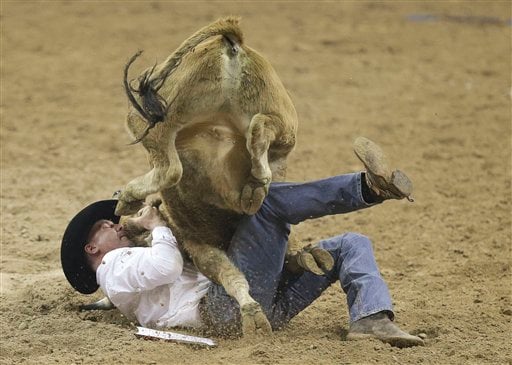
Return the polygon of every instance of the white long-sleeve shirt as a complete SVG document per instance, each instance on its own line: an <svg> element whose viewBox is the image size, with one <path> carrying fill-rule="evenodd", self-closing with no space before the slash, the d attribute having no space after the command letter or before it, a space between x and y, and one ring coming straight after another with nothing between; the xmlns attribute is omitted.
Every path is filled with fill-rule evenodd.
<svg viewBox="0 0 512 365"><path fill-rule="evenodd" d="M103 292L118 309L126 316L131 319L135 319L144 327L159 328L180 326L187 327L197 327L201 325L201 321L198 308L200 299L205 295L211 282L190 263L184 263L183 258L177 247L176 239L168 227L155 227L152 232L152 247L130 247L116 249L107 253L104 257L96 272L96 278Z"/></svg>

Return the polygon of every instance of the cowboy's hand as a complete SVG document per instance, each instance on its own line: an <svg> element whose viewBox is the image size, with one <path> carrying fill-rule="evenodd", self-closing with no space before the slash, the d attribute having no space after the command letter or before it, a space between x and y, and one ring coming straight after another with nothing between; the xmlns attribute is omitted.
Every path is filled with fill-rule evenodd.
<svg viewBox="0 0 512 365"><path fill-rule="evenodd" d="M138 211L134 217L128 219L129 223L134 225L139 226L151 232L155 227L162 226L167 226L167 225L163 217L159 211L157 207L151 206L145 206Z"/></svg>

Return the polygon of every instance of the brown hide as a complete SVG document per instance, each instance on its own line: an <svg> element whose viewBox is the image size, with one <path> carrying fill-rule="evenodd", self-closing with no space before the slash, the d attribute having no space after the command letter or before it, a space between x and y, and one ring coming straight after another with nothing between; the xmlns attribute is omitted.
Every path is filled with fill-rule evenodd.
<svg viewBox="0 0 512 365"><path fill-rule="evenodd" d="M199 269L212 280L222 285L240 303L244 333L256 328L269 329L268 322L261 320L261 310L254 311L256 303L249 295L249 288L244 277L229 261L223 251L228 244L241 214L254 214L262 204L271 181L282 181L286 173L286 158L295 145L297 118L291 99L271 65L255 51L242 43L242 36L236 18L225 18L205 27L183 43L177 51L155 69L150 80L168 105L164 120L153 127L141 142L148 153L151 172L131 181L120 195L116 213L131 214L149 194L160 193L172 228L183 246ZM127 120L127 128L135 138L144 134L148 124L138 109L130 108Z"/></svg>

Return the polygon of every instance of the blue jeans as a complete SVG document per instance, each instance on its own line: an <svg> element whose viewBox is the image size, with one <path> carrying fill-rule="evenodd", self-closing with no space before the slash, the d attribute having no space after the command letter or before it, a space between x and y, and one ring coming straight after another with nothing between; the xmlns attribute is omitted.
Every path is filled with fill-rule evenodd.
<svg viewBox="0 0 512 365"><path fill-rule="evenodd" d="M387 286L381 277L374 258L370 240L365 236L354 233L347 233L321 241L316 245L326 250L332 255L335 265L326 275L320 276L307 272L300 274L292 274L285 269L284 264L291 224L297 224L305 220L330 215L346 213L369 207L363 199L361 191L361 173L354 173L306 183L274 183L270 185L269 193L258 212L254 215L244 217L235 232L228 250L228 255L232 261L244 274L250 286L250 294L262 307L273 328L280 328L319 297L321 293L338 280L347 296L348 307L351 321L382 311L389 311L392 317L392 305ZM224 329L229 328L240 329L240 316L239 307L235 300L226 294L222 286L213 284L210 288L205 303L209 319L214 328Z"/></svg>

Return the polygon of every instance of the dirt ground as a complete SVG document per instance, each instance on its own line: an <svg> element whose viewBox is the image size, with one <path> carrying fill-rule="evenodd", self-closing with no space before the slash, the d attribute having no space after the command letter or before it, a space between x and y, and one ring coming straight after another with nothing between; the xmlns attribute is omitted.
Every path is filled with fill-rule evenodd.
<svg viewBox="0 0 512 365"><path fill-rule="evenodd" d="M511 83L511 6L509 2L217 2L46 2L2 1L1 58L1 364L298 364L511 364ZM361 169L350 147L354 138L362 134L378 142L415 183L415 203L392 201L366 211L309 222L297 227L298 236L306 243L347 231L360 231L372 239L377 260L392 293L398 322L405 330L428 335L425 347L400 350L375 341L346 342L348 319L344 295L336 284L285 329L263 339L219 340L215 349L197 349L185 345L136 339L133 328L117 311L80 313L77 305L101 297L80 295L72 290L61 271L59 253L61 236L68 221L82 206L105 197L148 169L142 146L126 146L130 139L123 126L127 103L122 86L122 68L129 57L140 48L146 52L133 68L134 73L164 58L195 30L223 15L241 14L247 43L270 59L292 96L301 119L297 147L289 159L289 179L297 182Z"/></svg>

